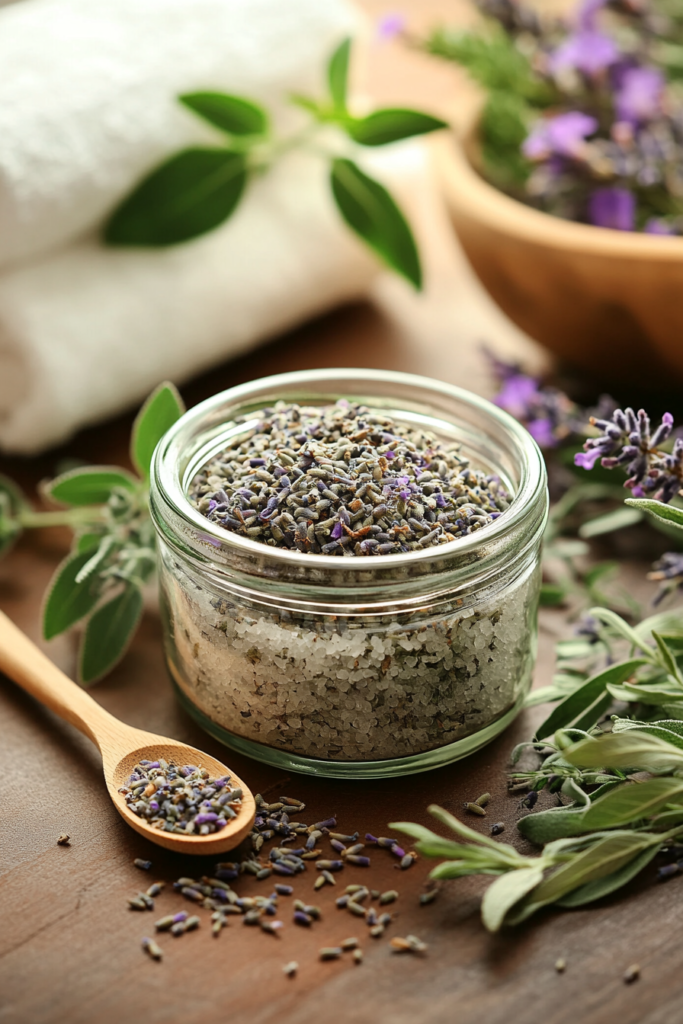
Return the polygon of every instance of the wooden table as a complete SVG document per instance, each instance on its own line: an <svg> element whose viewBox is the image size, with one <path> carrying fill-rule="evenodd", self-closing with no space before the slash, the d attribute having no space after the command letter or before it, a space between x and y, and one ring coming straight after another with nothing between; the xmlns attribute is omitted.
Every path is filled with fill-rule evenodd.
<svg viewBox="0 0 683 1024"><path fill-rule="evenodd" d="M431 864L421 860L408 872L397 871L391 856L374 854L371 872L347 871L337 887L315 895L324 918L310 930L293 927L287 898L281 899L285 932L280 940L236 922L213 940L206 910L200 930L179 939L163 938L164 963L154 964L141 952L140 941L157 917L186 904L167 887L152 915L129 912L125 900L152 881L205 872L210 865L172 856L144 842L124 825L104 794L99 757L89 742L0 678L0 1021L4 1024L157 1024L234 1021L247 1024L314 1024L349 1021L359 1024L500 1024L529 1020L560 1024L671 1024L682 1016L680 879L658 887L652 867L622 895L583 912L545 913L522 928L492 938L479 921L479 898L486 883L476 878L444 884L434 905L417 905ZM445 221L433 222L421 240L430 278L426 296L419 300L392 278L380 281L375 304L342 309L184 387L188 405L233 384L267 373L326 365L351 365L417 371L490 394L492 384L477 345L486 334L502 349L538 361L540 356L485 300L468 273ZM533 732L533 715L526 712L508 732L479 754L445 769L393 782L330 782L291 776L227 752L199 730L174 702L162 660L159 618L151 609L123 663L92 692L107 709L129 723L187 741L225 758L255 791L300 796L307 804L304 820L315 821L336 812L341 830L385 834L389 820L410 819L427 823L426 805L434 801L459 814L464 802L490 790L489 818L474 827L504 821L507 840L524 847L514 825L521 812L518 798L507 794L505 774L511 747ZM0 607L37 641L41 595L69 539L55 529L23 540L0 566ZM130 416L78 435L65 449L32 460L4 459L0 467L30 490L65 457L125 463ZM334 898L352 877L381 889L398 888L397 920L383 940L365 938L365 926L334 907ZM450 74L438 69L430 83L419 55L380 55L375 64L377 94L390 97L406 88L406 66L418 88L437 94ZM542 615L538 681L547 681L552 668L552 640L570 630L559 611ZM365 963L318 962L317 950L355 934L363 939ZM424 958L391 955L387 937L415 933L430 945ZM65 636L43 647L66 672L74 672L75 638ZM297 896L314 899L311 871L296 881ZM642 969L641 981L626 987L621 975L635 961ZM301 967L295 980L284 977L281 966L295 958ZM271 891L268 883L240 882L243 893ZM135 856L154 860L148 876L132 865ZM560 956L567 960L566 974L557 975L553 965ZM55 845L64 830L72 836L70 848Z"/></svg>

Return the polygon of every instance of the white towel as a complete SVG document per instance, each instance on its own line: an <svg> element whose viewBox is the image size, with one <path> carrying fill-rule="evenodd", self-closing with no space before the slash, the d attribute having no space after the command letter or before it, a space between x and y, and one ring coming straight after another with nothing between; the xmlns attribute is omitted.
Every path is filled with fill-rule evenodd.
<svg viewBox="0 0 683 1024"><path fill-rule="evenodd" d="M287 123L286 98L289 92L321 92L324 86L324 66L334 46L357 26L357 15L345 0L32 0L0 8L0 268L42 253L79 236L103 218L139 177L166 155L193 141L218 137L174 100L182 92L208 88L240 94L264 102L280 125Z"/></svg>
<svg viewBox="0 0 683 1024"><path fill-rule="evenodd" d="M368 293L380 266L341 220L331 201L327 167L315 156L294 153L252 187L231 221L215 232L193 242L163 250L122 250L102 248L95 239L81 242L41 261L0 276L0 448L17 453L32 453L62 441L82 425L93 423L140 401L164 376L178 383L217 362L336 303ZM366 169L390 188L420 233L410 206L431 187L424 147L417 140L364 154Z"/></svg>

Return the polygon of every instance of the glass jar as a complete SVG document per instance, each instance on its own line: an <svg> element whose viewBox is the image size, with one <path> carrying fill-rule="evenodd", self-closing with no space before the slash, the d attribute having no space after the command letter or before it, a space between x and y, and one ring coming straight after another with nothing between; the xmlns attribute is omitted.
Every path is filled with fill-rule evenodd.
<svg viewBox="0 0 683 1024"><path fill-rule="evenodd" d="M529 689L536 651L541 542L548 505L544 460L529 433L509 415L478 396L441 382L400 373L342 369L288 373L237 386L194 407L174 425L157 448L153 462L151 509L158 535L161 602L167 663L179 701L206 731L236 751L288 770L334 777L386 777L423 771L459 759L489 742L515 718ZM194 475L216 454L258 424L260 411L280 400L318 407L342 399L365 404L411 426L431 430L448 443L457 440L474 467L498 475L514 497L507 511L482 530L437 547L383 556L335 557L276 548L230 533L199 514L187 497Z"/></svg>

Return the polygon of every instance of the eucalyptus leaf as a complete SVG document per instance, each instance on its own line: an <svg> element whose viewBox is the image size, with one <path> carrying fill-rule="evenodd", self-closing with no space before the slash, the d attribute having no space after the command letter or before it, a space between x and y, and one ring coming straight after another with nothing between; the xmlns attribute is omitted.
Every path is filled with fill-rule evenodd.
<svg viewBox="0 0 683 1024"><path fill-rule="evenodd" d="M43 610L43 637L49 640L62 633L78 622L91 612L98 600L101 585L97 579L87 579L80 584L76 584L76 578L83 567L91 558L92 550L86 550L69 556L61 562L53 576L48 588Z"/></svg>
<svg viewBox="0 0 683 1024"><path fill-rule="evenodd" d="M191 147L173 156L149 174L112 214L104 229L104 240L108 245L162 247L187 241L215 229L233 214L242 196L247 182L247 164L244 154L224 148Z"/></svg>
<svg viewBox="0 0 683 1024"><path fill-rule="evenodd" d="M338 110L342 111L346 110L348 81L348 72L352 39L346 38L333 53L328 66L328 82L330 94L334 107Z"/></svg>
<svg viewBox="0 0 683 1024"><path fill-rule="evenodd" d="M447 122L422 112L406 109L387 109L376 111L362 118L346 120L343 125L346 131L355 142L367 146L380 146L410 137L421 135L448 127Z"/></svg>
<svg viewBox="0 0 683 1024"><path fill-rule="evenodd" d="M114 490L118 488L130 492L135 492L140 483L130 473L117 467L101 466L87 466L64 473L43 485L44 492L53 500L68 506L83 506L105 504Z"/></svg>
<svg viewBox="0 0 683 1024"><path fill-rule="evenodd" d="M134 421L131 440L131 459L144 479L149 477L152 456L157 445L166 432L180 417L184 411L184 404L175 386L169 382L164 382L155 389L145 402Z"/></svg>
<svg viewBox="0 0 683 1024"><path fill-rule="evenodd" d="M344 220L377 254L389 266L405 277L419 291L422 286L422 272L417 248L411 231L402 213L387 190L378 182L369 177L351 160L338 158L332 161L331 176L331 187L335 201Z"/></svg>
<svg viewBox="0 0 683 1024"><path fill-rule="evenodd" d="M88 621L81 649L79 665L79 681L84 685L95 682L111 670L124 655L135 632L142 614L143 606L143 598L139 588L128 583L123 591L98 609Z"/></svg>
<svg viewBox="0 0 683 1024"><path fill-rule="evenodd" d="M262 135L267 133L269 126L267 113L264 108L250 100L240 97L219 92L203 91L181 95L179 99L181 103L219 129L229 134L239 136Z"/></svg>
<svg viewBox="0 0 683 1024"><path fill-rule="evenodd" d="M678 528L683 529L683 509L652 499L646 498L630 498L625 500L625 504L648 513Z"/></svg>
<svg viewBox="0 0 683 1024"><path fill-rule="evenodd" d="M599 516L582 524L578 532L581 538L588 539L625 528L639 523L643 518L643 513L637 509L621 507Z"/></svg>
<svg viewBox="0 0 683 1024"><path fill-rule="evenodd" d="M591 881L575 889L560 900L555 904L564 909L570 909L582 906L611 894L628 883L642 871L654 858L660 850L660 846L654 845L643 851L627 864L618 870L597 880Z"/></svg>
<svg viewBox="0 0 683 1024"><path fill-rule="evenodd" d="M585 768L621 768L655 770L666 768L675 768L683 766L683 751L659 737L648 735L640 729L626 732L607 734L598 739L590 738L584 740L564 751L565 759L575 766Z"/></svg>
<svg viewBox="0 0 683 1024"><path fill-rule="evenodd" d="M508 911L543 880L543 869L539 866L519 869L507 873L499 878L488 887L482 901L482 920L488 930L495 933L499 930Z"/></svg>
<svg viewBox="0 0 683 1024"><path fill-rule="evenodd" d="M637 658L612 665L595 674L562 701L535 732L539 739L552 735L556 731L569 725L600 698L609 684L620 683L629 678L637 668L646 663L645 659Z"/></svg>

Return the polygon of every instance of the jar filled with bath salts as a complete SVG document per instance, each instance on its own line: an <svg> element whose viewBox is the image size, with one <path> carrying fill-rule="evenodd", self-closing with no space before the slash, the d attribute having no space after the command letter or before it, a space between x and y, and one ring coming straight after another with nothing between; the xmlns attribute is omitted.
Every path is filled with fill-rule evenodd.
<svg viewBox="0 0 683 1024"><path fill-rule="evenodd" d="M544 460L529 433L501 409L459 388L413 375L365 370L322 370L286 374L235 387L193 408L174 425L156 449L150 503L159 541L161 601L167 663L179 701L206 731L237 751L288 770L335 777L386 777L422 771L457 760L488 743L515 718L529 689L536 650L541 542L548 506Z"/></svg>

